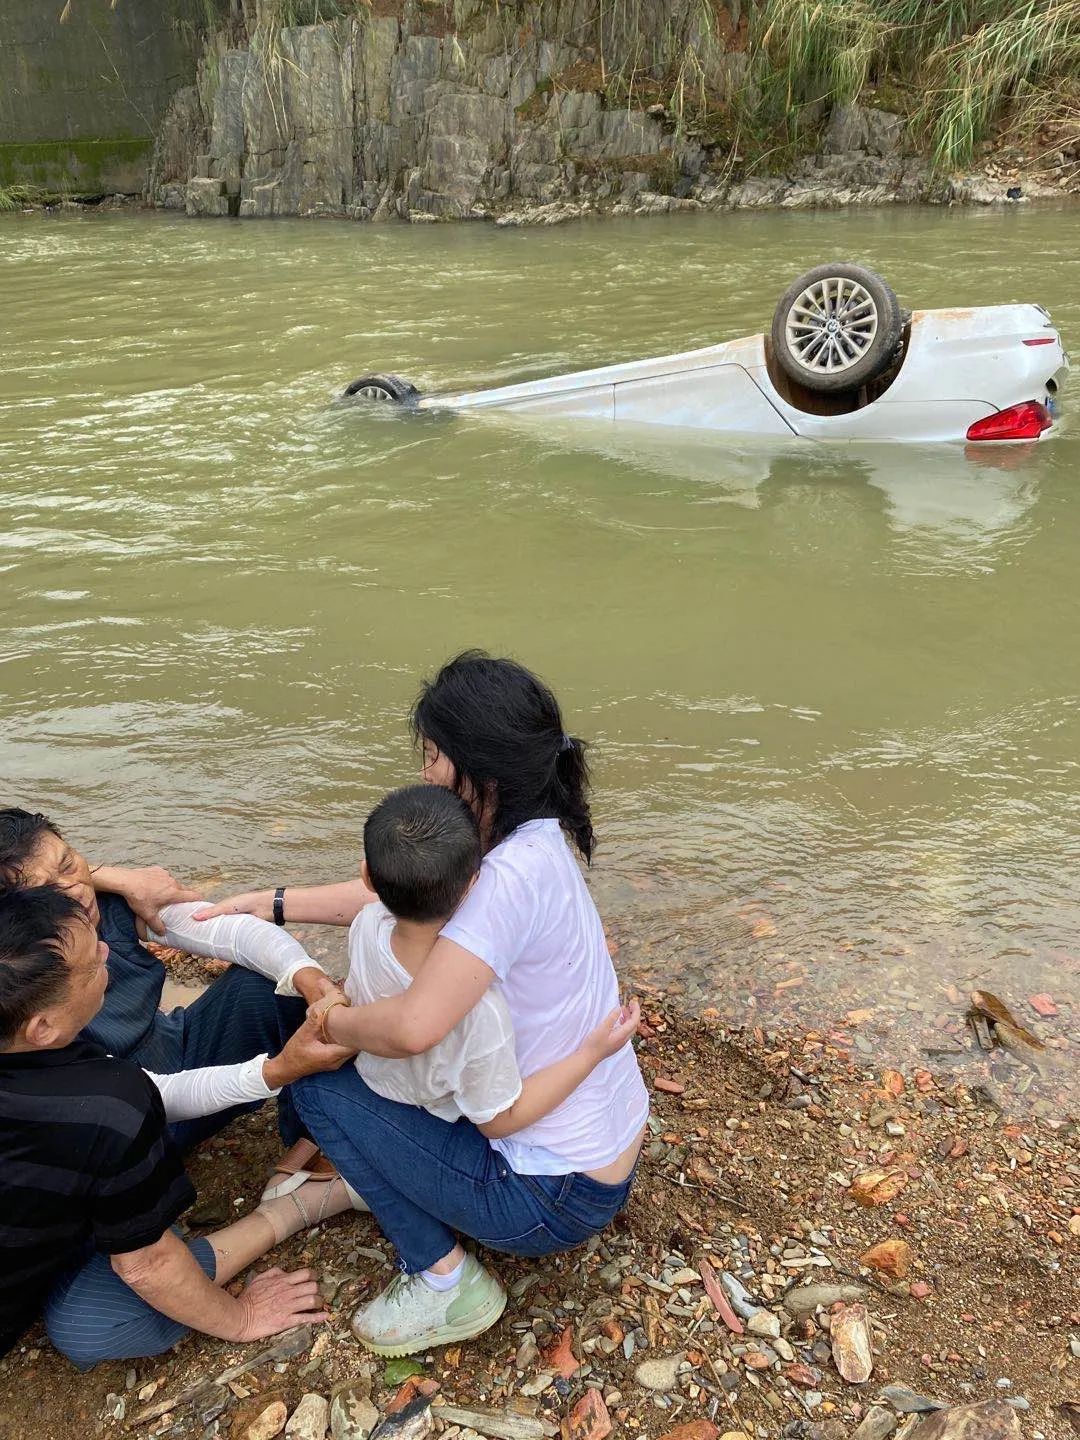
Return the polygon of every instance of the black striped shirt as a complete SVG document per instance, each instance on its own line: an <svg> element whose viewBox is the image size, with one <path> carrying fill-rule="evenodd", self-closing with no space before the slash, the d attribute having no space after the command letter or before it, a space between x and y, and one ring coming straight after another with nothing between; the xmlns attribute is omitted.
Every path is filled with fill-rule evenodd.
<svg viewBox="0 0 1080 1440"><path fill-rule="evenodd" d="M169 1135L160 1094L141 1068L130 1062L112 1058L96 1045L78 1040L63 1049L0 1054L0 1355L6 1352L38 1312L55 1280L96 1250L108 1254L133 1251L155 1243L196 1197Z"/></svg>

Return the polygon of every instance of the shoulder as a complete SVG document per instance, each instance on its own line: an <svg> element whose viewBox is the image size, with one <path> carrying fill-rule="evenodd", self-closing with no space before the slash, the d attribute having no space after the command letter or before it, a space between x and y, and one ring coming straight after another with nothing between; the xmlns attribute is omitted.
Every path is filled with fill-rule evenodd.
<svg viewBox="0 0 1080 1440"><path fill-rule="evenodd" d="M362 907L351 923L348 934L348 947L351 954L371 953L379 944L383 931L393 925L393 918L382 902L375 901Z"/></svg>
<svg viewBox="0 0 1080 1440"><path fill-rule="evenodd" d="M566 850L566 845L557 821L533 821L519 827L484 857L476 887L502 885L538 894L544 889Z"/></svg>
<svg viewBox="0 0 1080 1440"><path fill-rule="evenodd" d="M71 1079L77 1083L79 1099L94 1107L102 1128L114 1131L122 1138L133 1139L148 1125L153 1126L164 1123L164 1110L159 1091L142 1068L130 1061L103 1055L85 1058L72 1067Z"/></svg>

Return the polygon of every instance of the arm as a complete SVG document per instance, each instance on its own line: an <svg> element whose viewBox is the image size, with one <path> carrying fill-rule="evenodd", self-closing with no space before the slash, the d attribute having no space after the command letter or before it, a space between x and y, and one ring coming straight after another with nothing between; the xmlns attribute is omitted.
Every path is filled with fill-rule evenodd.
<svg viewBox="0 0 1080 1440"><path fill-rule="evenodd" d="M424 1053L444 1038L477 1003L497 977L489 966L454 941L440 937L412 984L401 994L361 1006L336 1005L326 1013L325 1034L335 1044L394 1059ZM329 997L312 1008L313 1016L334 997Z"/></svg>
<svg viewBox="0 0 1080 1440"><path fill-rule="evenodd" d="M358 879L317 887L288 887L284 899L285 916L288 923L317 923L348 926L364 906L378 898ZM273 919L273 889L268 889L236 895L195 911L197 921L204 922L219 915L247 913L268 921Z"/></svg>
<svg viewBox="0 0 1080 1440"><path fill-rule="evenodd" d="M169 1229L157 1242L137 1250L111 1256L113 1271L156 1311L199 1332L232 1341L246 1341L268 1337L298 1325L328 1318L321 1308L316 1282L308 1270L286 1275L274 1269L256 1277L237 1299L208 1278L184 1243Z"/></svg>
<svg viewBox="0 0 1080 1440"><path fill-rule="evenodd" d="M137 918L141 932L144 927L159 928L161 906L199 899L199 893L186 887L161 866L131 868L103 866L91 867L91 880L95 891L120 894L127 901Z"/></svg>
<svg viewBox="0 0 1080 1440"><path fill-rule="evenodd" d="M627 1006L614 1010L589 1034L576 1051L525 1079L518 1100L490 1121L478 1125L479 1130L490 1139L503 1138L527 1127L549 1113L566 1100L599 1063L621 1049L636 1031L640 1020L640 1008L636 999Z"/></svg>
<svg viewBox="0 0 1080 1440"><path fill-rule="evenodd" d="M227 914L202 923L192 917L203 907L197 902L178 905L168 905L161 910L162 928L147 937L194 955L237 963L274 982L279 995L302 995L311 1004L328 992L338 993L336 986L296 939L286 930L249 914Z"/></svg>
<svg viewBox="0 0 1080 1440"><path fill-rule="evenodd" d="M280 1089L305 1075L339 1068L354 1053L344 1048L326 1044L320 1037L317 1024L309 1019L294 1033L277 1056L268 1058L265 1054L237 1064L206 1067L164 1075L145 1072L161 1094L167 1120L171 1122L214 1114L238 1104L265 1099L278 1094Z"/></svg>

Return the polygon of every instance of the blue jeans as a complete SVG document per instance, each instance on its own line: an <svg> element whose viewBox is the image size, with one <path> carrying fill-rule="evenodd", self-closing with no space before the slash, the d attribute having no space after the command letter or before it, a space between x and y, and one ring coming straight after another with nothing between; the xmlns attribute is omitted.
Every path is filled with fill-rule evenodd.
<svg viewBox="0 0 1080 1440"><path fill-rule="evenodd" d="M189 1006L161 1016L148 1042L128 1057L151 1071L162 1073L240 1062L264 1052L276 1054L305 1019L306 1003L301 999L276 996L272 982L240 966L232 966ZM169 1128L179 1149L188 1150L228 1125L234 1118L266 1102L255 1101L204 1117L175 1122ZM278 1096L278 1129L286 1148L304 1134L292 1103L289 1087Z"/></svg>
<svg viewBox="0 0 1080 1440"><path fill-rule="evenodd" d="M45 1329L54 1346L82 1371L102 1362L155 1356L169 1350L187 1334L189 1328L155 1310L114 1273L108 1256L93 1251L56 1283L44 1307ZM205 1274L212 1280L216 1269L216 1256L209 1241L201 1237L190 1242L188 1247Z"/></svg>
<svg viewBox="0 0 1080 1440"><path fill-rule="evenodd" d="M537 1256L574 1248L606 1227L627 1202L634 1176L615 1186L578 1174L551 1176L517 1174L474 1124L463 1119L452 1125L419 1108L384 1099L369 1088L350 1063L339 1071L309 1076L293 1084L293 1099L300 1117L322 1149L370 1207L385 1235L397 1248L401 1268L409 1274L429 1267L451 1251L460 1232L495 1250L519 1256Z"/></svg>

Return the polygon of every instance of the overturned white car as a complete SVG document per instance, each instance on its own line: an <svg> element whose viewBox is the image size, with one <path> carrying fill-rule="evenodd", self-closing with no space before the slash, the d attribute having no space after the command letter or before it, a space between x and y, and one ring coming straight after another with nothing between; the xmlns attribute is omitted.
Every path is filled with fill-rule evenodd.
<svg viewBox="0 0 1080 1440"><path fill-rule="evenodd" d="M904 312L890 286L876 273L855 264L833 262L800 276L780 299L769 336L759 334L684 353L614 365L470 393L421 395L414 386L393 375L368 375L351 383L345 396L397 402L419 410L494 411L556 417L632 422L748 435L825 440L1008 442L1038 440L1053 431L1069 361L1048 313L1038 304L1025 304Z"/></svg>

